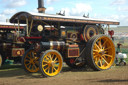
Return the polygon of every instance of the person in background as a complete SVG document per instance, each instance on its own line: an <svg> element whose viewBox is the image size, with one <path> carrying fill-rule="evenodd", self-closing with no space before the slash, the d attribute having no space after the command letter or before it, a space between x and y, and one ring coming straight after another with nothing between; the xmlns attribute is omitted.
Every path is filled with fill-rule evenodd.
<svg viewBox="0 0 128 85"><path fill-rule="evenodd" d="M123 45L121 43L117 43L117 52L118 52L122 51L120 50L120 46Z"/></svg>
<svg viewBox="0 0 128 85"><path fill-rule="evenodd" d="M117 65L119 61L118 54L119 52L116 51L116 55L115 58L116 56L115 63Z"/></svg>

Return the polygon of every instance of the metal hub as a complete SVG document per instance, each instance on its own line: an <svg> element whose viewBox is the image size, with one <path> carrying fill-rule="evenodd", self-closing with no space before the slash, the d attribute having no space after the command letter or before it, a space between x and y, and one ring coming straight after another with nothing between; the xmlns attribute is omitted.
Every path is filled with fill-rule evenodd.
<svg viewBox="0 0 128 85"><path fill-rule="evenodd" d="M102 49L99 53L99 54L104 55L105 53L104 49L103 51Z"/></svg>
<svg viewBox="0 0 128 85"><path fill-rule="evenodd" d="M55 62L54 64L54 61L49 61L48 64L48 66L54 66Z"/></svg>

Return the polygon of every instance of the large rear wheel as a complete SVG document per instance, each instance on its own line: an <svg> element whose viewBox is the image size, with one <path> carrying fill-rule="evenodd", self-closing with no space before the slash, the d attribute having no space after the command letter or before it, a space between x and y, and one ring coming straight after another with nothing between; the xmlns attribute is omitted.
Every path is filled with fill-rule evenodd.
<svg viewBox="0 0 128 85"><path fill-rule="evenodd" d="M29 49L29 51L28 49L22 59L22 63L23 67L25 70L25 71L33 73L34 72L38 72L39 70L39 57L37 57L37 53L33 50L35 49Z"/></svg>
<svg viewBox="0 0 128 85"><path fill-rule="evenodd" d="M113 65L115 58L115 47L111 39L108 37L104 35L97 35L93 37L88 41L88 42L86 46L86 58L88 65L94 69L95 70L104 70L108 69Z"/></svg>
<svg viewBox="0 0 128 85"><path fill-rule="evenodd" d="M47 50L40 58L40 65L39 63L40 70L45 77L50 77L55 76L60 73L63 65L63 60L61 55L58 51L54 50Z"/></svg>

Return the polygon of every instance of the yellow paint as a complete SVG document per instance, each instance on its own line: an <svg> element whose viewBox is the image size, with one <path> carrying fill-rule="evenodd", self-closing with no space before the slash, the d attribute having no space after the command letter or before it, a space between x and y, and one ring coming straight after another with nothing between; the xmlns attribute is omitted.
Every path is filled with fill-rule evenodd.
<svg viewBox="0 0 128 85"><path fill-rule="evenodd" d="M24 59L24 64L27 71L31 72L35 72L39 71L39 65L38 67L39 62L39 60L38 62L39 57L37 57L35 52L33 51L35 50L30 50L26 55Z"/></svg>
<svg viewBox="0 0 128 85"><path fill-rule="evenodd" d="M39 30L37 31L41 31L39 32L43 31L43 26L42 25L38 25L37 29Z"/></svg>
<svg viewBox="0 0 128 85"><path fill-rule="evenodd" d="M101 69L107 69L111 67L114 61L115 57L115 48L113 43L111 39L105 36L98 38L94 44L93 49L93 59L96 65Z"/></svg>
<svg viewBox="0 0 128 85"><path fill-rule="evenodd" d="M62 31L62 36L65 36L66 34L66 32L64 31Z"/></svg>
<svg viewBox="0 0 128 85"><path fill-rule="evenodd" d="M42 68L45 74L49 76L54 76L58 74L61 70L62 66L62 62L63 64L61 56L56 52L48 52L44 57L42 63Z"/></svg>

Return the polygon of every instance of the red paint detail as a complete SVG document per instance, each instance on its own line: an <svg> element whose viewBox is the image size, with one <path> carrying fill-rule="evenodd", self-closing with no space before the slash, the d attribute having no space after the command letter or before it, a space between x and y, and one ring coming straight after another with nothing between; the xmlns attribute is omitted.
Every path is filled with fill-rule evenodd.
<svg viewBox="0 0 128 85"><path fill-rule="evenodd" d="M83 34L81 34L80 37L81 40L84 40Z"/></svg>
<svg viewBox="0 0 128 85"><path fill-rule="evenodd" d="M73 64L75 61L75 59L70 59L70 63Z"/></svg>
<svg viewBox="0 0 128 85"><path fill-rule="evenodd" d="M25 37L25 39L42 39L42 36L38 37Z"/></svg>
<svg viewBox="0 0 128 85"><path fill-rule="evenodd" d="M19 37L17 40L21 42L26 42L25 38L23 37Z"/></svg>
<svg viewBox="0 0 128 85"><path fill-rule="evenodd" d="M108 31L108 32L111 37L111 39L114 34L114 30L110 30L112 31Z"/></svg>
<svg viewBox="0 0 128 85"><path fill-rule="evenodd" d="M21 48L17 49L13 49L12 52L12 56L16 57L19 56L23 56L24 54L24 49L19 49ZM17 53L20 52L19 54Z"/></svg>
<svg viewBox="0 0 128 85"><path fill-rule="evenodd" d="M12 26L0 25L0 28L7 29L16 29L14 28L18 29L17 25L16 27ZM24 29L24 27L20 26L20 29Z"/></svg>

